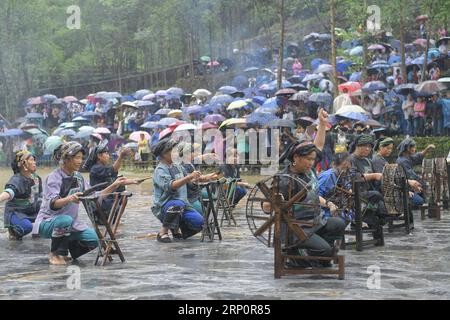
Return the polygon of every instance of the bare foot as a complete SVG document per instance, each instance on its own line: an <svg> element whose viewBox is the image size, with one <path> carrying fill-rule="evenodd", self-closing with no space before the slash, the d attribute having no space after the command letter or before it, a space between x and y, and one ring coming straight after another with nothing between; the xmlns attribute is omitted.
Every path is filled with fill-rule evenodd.
<svg viewBox="0 0 450 320"><path fill-rule="evenodd" d="M63 256L64 261L67 262L71 262L73 259L71 257L67 256Z"/></svg>
<svg viewBox="0 0 450 320"><path fill-rule="evenodd" d="M50 253L49 256L49 263L52 265L66 265L66 262L64 258L60 256L56 255L52 253Z"/></svg>

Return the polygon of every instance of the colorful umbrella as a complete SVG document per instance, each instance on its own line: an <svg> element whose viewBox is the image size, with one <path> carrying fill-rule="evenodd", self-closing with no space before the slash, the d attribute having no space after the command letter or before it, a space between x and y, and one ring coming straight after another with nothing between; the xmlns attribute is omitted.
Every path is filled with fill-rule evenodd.
<svg viewBox="0 0 450 320"><path fill-rule="evenodd" d="M137 132L133 132L129 137L129 140L136 141L134 142L138 142L142 139L140 138L142 134L144 135L146 140L151 140L151 137L149 133L144 131L135 131Z"/></svg>
<svg viewBox="0 0 450 320"><path fill-rule="evenodd" d="M338 87L340 92L344 92L346 90L350 93L358 90L362 88L362 85L358 82L347 82L342 84Z"/></svg>
<svg viewBox="0 0 450 320"><path fill-rule="evenodd" d="M247 119L243 118L234 118L232 119L228 119L223 122L220 127L221 128L234 126L239 127L246 127L247 123Z"/></svg>
<svg viewBox="0 0 450 320"><path fill-rule="evenodd" d="M152 100L156 98L156 95L152 93L147 95L146 95L141 99L147 101Z"/></svg>
<svg viewBox="0 0 450 320"><path fill-rule="evenodd" d="M62 99L62 100L67 103L76 102L79 100L75 97L73 96L67 96Z"/></svg>
<svg viewBox="0 0 450 320"><path fill-rule="evenodd" d="M163 139L163 138L168 136L173 133L176 128L177 127L169 127L164 130L160 132L159 138L160 140Z"/></svg>
<svg viewBox="0 0 450 320"><path fill-rule="evenodd" d="M208 97L212 95L213 94L209 91L205 89L200 89L196 90L193 94L194 96L199 97Z"/></svg>
<svg viewBox="0 0 450 320"><path fill-rule="evenodd" d="M204 106L196 105L195 106L191 106L183 109L183 112L188 115L192 114L196 114L204 112L206 108Z"/></svg>
<svg viewBox="0 0 450 320"><path fill-rule="evenodd" d="M174 132L187 131L192 130L196 130L197 128L197 126L193 124L189 123L185 123L187 124L182 124L175 129Z"/></svg>
<svg viewBox="0 0 450 320"><path fill-rule="evenodd" d="M226 119L223 115L217 114L207 115L203 120L203 122L212 123L217 123L225 121Z"/></svg>
<svg viewBox="0 0 450 320"><path fill-rule="evenodd" d="M237 92L239 90L235 87L231 86L224 86L220 88L219 89L218 91L225 95L231 95Z"/></svg>
<svg viewBox="0 0 450 320"><path fill-rule="evenodd" d="M95 131L93 132L100 134L111 134L111 132L108 128L102 127L95 129Z"/></svg>
<svg viewBox="0 0 450 320"><path fill-rule="evenodd" d="M239 110L247 107L250 104L245 100L238 100L233 102L228 106L227 110L229 111L234 110Z"/></svg>
<svg viewBox="0 0 450 320"><path fill-rule="evenodd" d="M45 141L44 146L44 154L49 155L49 154L53 154L54 150L63 143L62 138L58 136L51 136Z"/></svg>
<svg viewBox="0 0 450 320"><path fill-rule="evenodd" d="M425 93L432 94L446 89L446 86L442 83L437 81L431 80L429 81L427 81L423 82L417 86L415 90L419 93Z"/></svg>
<svg viewBox="0 0 450 320"><path fill-rule="evenodd" d="M282 89L277 92L276 92L275 96L286 96L290 97L295 94L297 93L297 91L291 88L284 88L286 89Z"/></svg>
<svg viewBox="0 0 450 320"><path fill-rule="evenodd" d="M366 111L361 107L357 105L343 105L336 113L336 115L340 115L343 113L357 113L366 114Z"/></svg>
<svg viewBox="0 0 450 320"><path fill-rule="evenodd" d="M333 73L333 66L328 64L323 64L319 66L315 71L315 73Z"/></svg>
<svg viewBox="0 0 450 320"><path fill-rule="evenodd" d="M158 124L165 127L166 126L172 125L173 124L177 122L178 120L179 119L172 118L168 117L170 118L165 118L158 121Z"/></svg>
<svg viewBox="0 0 450 320"><path fill-rule="evenodd" d="M170 117L174 117L181 116L183 114L182 110L177 109L175 110L171 110L167 115Z"/></svg>
<svg viewBox="0 0 450 320"><path fill-rule="evenodd" d="M368 48L368 50L372 51L381 50L384 52L385 51L385 47L383 45L379 44L372 44L374 45L370 45Z"/></svg>
<svg viewBox="0 0 450 320"><path fill-rule="evenodd" d="M199 128L197 129L206 130L211 129L215 129L219 127L215 124L211 123L203 123L197 127Z"/></svg>
<svg viewBox="0 0 450 320"><path fill-rule="evenodd" d="M379 81L373 81L367 83L363 86L362 91L368 93L378 91L383 91L387 90L387 88L385 84L383 82Z"/></svg>
<svg viewBox="0 0 450 320"><path fill-rule="evenodd" d="M290 99L292 101L303 101L305 102L309 100L311 93L308 91L299 91L299 92L293 95Z"/></svg>
<svg viewBox="0 0 450 320"><path fill-rule="evenodd" d="M151 121L149 122L147 122L142 125L141 128L150 129L154 129L160 127L162 127L157 123L159 122Z"/></svg>
<svg viewBox="0 0 450 320"><path fill-rule="evenodd" d="M173 110L166 108L162 108L164 109L160 109L154 114L157 115L167 115L168 113L172 111Z"/></svg>

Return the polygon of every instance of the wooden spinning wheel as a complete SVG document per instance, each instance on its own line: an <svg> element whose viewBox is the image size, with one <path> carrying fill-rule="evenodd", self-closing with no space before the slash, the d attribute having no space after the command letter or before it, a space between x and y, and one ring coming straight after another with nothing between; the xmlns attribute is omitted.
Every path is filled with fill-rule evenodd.
<svg viewBox="0 0 450 320"><path fill-rule="evenodd" d="M385 204L389 215L401 215L405 213L405 206L408 206L408 203L404 201L405 192L409 192L404 184L406 180L406 174L403 168L397 164L387 164L383 170L382 189L382 193L384 197Z"/></svg>
<svg viewBox="0 0 450 320"><path fill-rule="evenodd" d="M308 232L304 228L313 228L320 215L320 205L308 199L307 195L313 186L299 178L284 174L279 174L259 182L251 191L247 201L246 216L249 227L252 233L260 242L269 247L274 247L274 253L275 261L274 266L275 278L290 274L338 274L340 279L344 279L344 257L336 255L332 257L294 256L287 254L290 248L298 247L314 233ZM285 263L289 260L318 261L334 261L338 266L337 270L321 268L305 269L297 269L287 268ZM307 210L313 215L306 221L296 220L294 209Z"/></svg>
<svg viewBox="0 0 450 320"><path fill-rule="evenodd" d="M439 190L440 196L438 200L442 202L444 209L448 210L449 206L449 200L450 196L449 191L449 179L448 166L447 162L445 158L438 158L435 162L436 168L436 172L439 176L440 183L439 186Z"/></svg>
<svg viewBox="0 0 450 320"><path fill-rule="evenodd" d="M429 203L436 203L436 197L438 192L437 187L438 189L438 185L436 182L436 168L434 159L425 159L422 164L422 180L424 184L424 192L426 196Z"/></svg>
<svg viewBox="0 0 450 320"><path fill-rule="evenodd" d="M440 174L437 170L436 165L436 159L425 159L422 164L422 180L424 189L424 193L426 197L427 203L421 207L421 216L422 220L425 219L425 210L428 209L428 216L431 218L437 218L437 220L441 220L441 206L440 202L441 194L441 183Z"/></svg>
<svg viewBox="0 0 450 320"><path fill-rule="evenodd" d="M389 223L389 232L393 232L395 228L405 227L406 234L410 234L412 223L413 225L413 217L410 212L409 203L409 192L406 174L402 166L395 164L387 164L383 170L382 191L383 196L388 215L387 219ZM403 220L404 224L394 224L394 222L399 220Z"/></svg>

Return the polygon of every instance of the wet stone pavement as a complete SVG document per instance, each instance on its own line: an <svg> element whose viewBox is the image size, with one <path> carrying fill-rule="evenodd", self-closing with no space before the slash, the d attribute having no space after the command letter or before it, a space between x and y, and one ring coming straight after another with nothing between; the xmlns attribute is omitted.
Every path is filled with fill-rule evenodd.
<svg viewBox="0 0 450 320"><path fill-rule="evenodd" d="M421 222L416 211L416 229L411 237L399 230L392 234L386 234L386 246L369 249L363 252L349 250L340 252L346 257L346 279L340 282L336 276L289 276L277 281L273 277L273 249L266 248L252 236L247 226L242 207L236 213L239 227L223 227L223 242L200 242L199 236L183 242L161 245L155 239L160 224L150 212L150 197L138 193L129 204L120 231L120 244L127 261L123 264L116 258L113 263L103 267L93 267L95 251L83 256L77 264L81 271L80 289L70 290L67 285L70 274L66 267L49 266L46 256L49 248L49 240L25 238L23 242L10 242L4 229L0 230L0 299L234 299L414 299L450 299L450 241L450 212L444 212L442 221L428 220ZM380 267L380 289L368 290L367 283L370 274L367 269L372 266ZM83 209L83 219L87 219Z"/></svg>

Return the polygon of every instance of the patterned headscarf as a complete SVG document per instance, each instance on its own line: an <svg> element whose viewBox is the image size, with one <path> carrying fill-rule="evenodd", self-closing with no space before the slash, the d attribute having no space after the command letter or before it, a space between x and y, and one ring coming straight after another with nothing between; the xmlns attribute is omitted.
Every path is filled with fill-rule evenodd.
<svg viewBox="0 0 450 320"><path fill-rule="evenodd" d="M15 156L13 162L11 163L11 167L14 173L15 174L20 172L20 169L23 165L30 157L34 157L34 155L30 152L27 150L16 151Z"/></svg>
<svg viewBox="0 0 450 320"><path fill-rule="evenodd" d="M53 155L54 160L61 162L61 161L72 158L81 151L84 155L86 153L85 152L81 144L80 144L76 142L72 141L63 144L56 148Z"/></svg>

